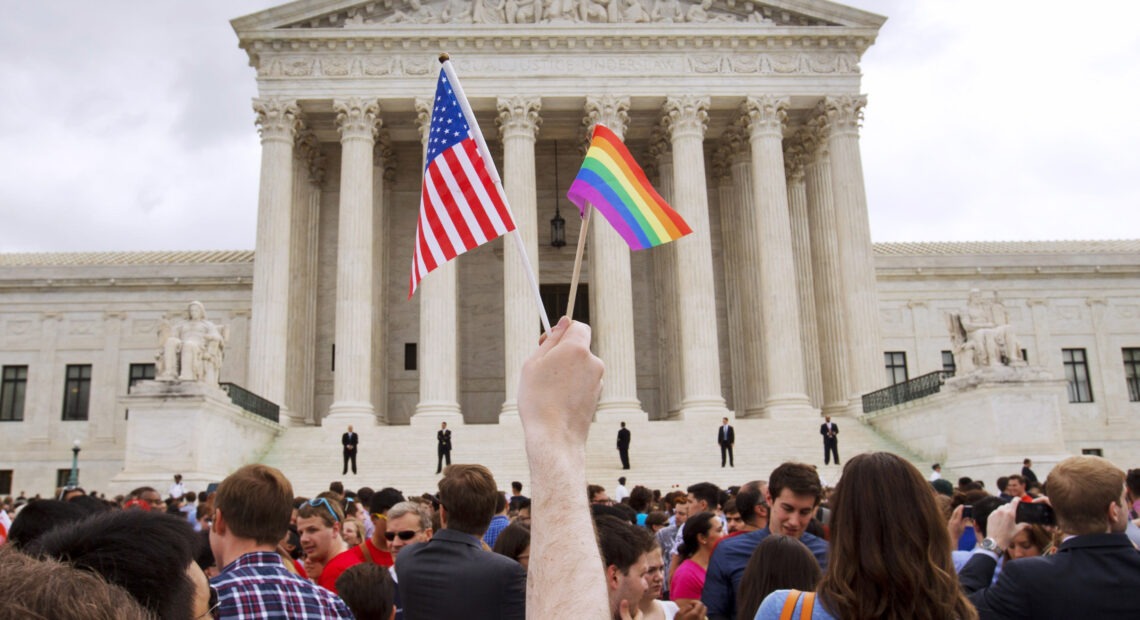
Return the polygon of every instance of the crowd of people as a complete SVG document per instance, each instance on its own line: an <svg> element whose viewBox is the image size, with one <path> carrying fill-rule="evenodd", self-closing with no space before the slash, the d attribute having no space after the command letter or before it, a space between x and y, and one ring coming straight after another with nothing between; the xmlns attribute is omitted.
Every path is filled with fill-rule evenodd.
<svg viewBox="0 0 1140 620"><path fill-rule="evenodd" d="M56 499L11 500L6 544L0 545L0 618L274 618L445 619L449 618L782 619L1140 617L1140 527L1140 469L1126 473L1098 456L1075 456L1056 464L1043 483L1017 472L1001 478L993 495L980 480L943 481L938 466L928 478L898 455L882 452L849 457L835 488L824 487L814 465L791 462L725 490L705 481L663 493L621 480L612 500L604 487L585 480L585 447L604 368L589 350L589 327L562 319L524 366L519 399L530 470L529 498L518 481L506 493L487 468L473 464L448 465L437 488L415 496L393 487L346 489L337 481L314 497L297 497L290 482L276 469L255 463L236 470L207 495L188 492L177 479L165 495L147 486L112 501L72 488Z"/></svg>

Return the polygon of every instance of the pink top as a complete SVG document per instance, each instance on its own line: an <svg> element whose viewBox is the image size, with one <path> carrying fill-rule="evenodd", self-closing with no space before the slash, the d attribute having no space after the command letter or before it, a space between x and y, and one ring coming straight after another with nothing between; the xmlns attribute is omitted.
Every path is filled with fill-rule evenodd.
<svg viewBox="0 0 1140 620"><path fill-rule="evenodd" d="M675 601L681 599L700 599L706 577L706 569L689 559L685 559L675 570L670 585L670 599Z"/></svg>

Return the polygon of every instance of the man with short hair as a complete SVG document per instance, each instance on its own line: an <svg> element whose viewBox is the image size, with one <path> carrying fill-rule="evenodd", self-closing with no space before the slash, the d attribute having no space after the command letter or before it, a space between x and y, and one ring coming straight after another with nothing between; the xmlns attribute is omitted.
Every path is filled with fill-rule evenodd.
<svg viewBox="0 0 1140 620"><path fill-rule="evenodd" d="M531 501L529 498L525 498L517 504L518 506L516 520L517 522L526 526L529 528L531 525Z"/></svg>
<svg viewBox="0 0 1140 620"><path fill-rule="evenodd" d="M736 601L744 571L753 552L763 539L774 533L799 539L814 555L822 570L827 570L828 546L826 541L805 531L820 502L822 491L817 471L811 465L788 462L777 467L769 478L766 500L769 507L769 522L765 528L723 540L715 548L709 562L701 600L707 607L710 620L736 618Z"/></svg>
<svg viewBox="0 0 1140 620"><path fill-rule="evenodd" d="M509 511L518 511L520 502L528 499L527 497L522 495L523 485L521 481L512 481L511 485L512 491L511 497L509 499Z"/></svg>
<svg viewBox="0 0 1140 620"><path fill-rule="evenodd" d="M623 470L630 470L629 453L629 449L631 441L631 432L626 428L626 424L624 421L620 423L620 428L617 434L617 440L616 444ZM617 500L620 502L620 498Z"/></svg>
<svg viewBox="0 0 1140 620"><path fill-rule="evenodd" d="M496 500L496 512L489 525L486 532L483 536L483 540L489 547L493 547L501 531L509 525L510 521L507 515L508 509L508 503L503 493L498 493Z"/></svg>
<svg viewBox="0 0 1140 620"><path fill-rule="evenodd" d="M960 583L982 618L1135 618L1140 616L1140 555L1124 533L1128 523L1128 511L1125 499L1125 473L1103 458L1085 455L1066 458L1052 469L1045 484L1050 496L1037 501L1051 503L1060 530L1069 535L1053 555L1025 558L1005 563L995 584L990 586L998 559L1024 525L1015 522L1017 507L1022 501L1018 498L990 514L986 527L987 537L960 573Z"/></svg>
<svg viewBox="0 0 1140 620"><path fill-rule="evenodd" d="M747 532L756 531L767 527L769 518L769 507L767 503L766 496L768 489L768 482L761 480L747 482L741 486L735 497L736 506L742 522L738 527L739 532Z"/></svg>
<svg viewBox="0 0 1140 620"><path fill-rule="evenodd" d="M292 486L279 470L257 463L242 467L222 481L214 498L214 517L210 532L210 546L221 572L209 582L219 595L215 618L258 618L287 619L301 617L326 619L353 618L346 604L333 594L290 572L274 550L287 531L292 508Z"/></svg>
<svg viewBox="0 0 1140 620"><path fill-rule="evenodd" d="M168 497L182 499L186 494L186 488L182 481L182 476L180 473L176 473L173 478L174 482L168 489Z"/></svg>
<svg viewBox="0 0 1140 620"><path fill-rule="evenodd" d="M430 513L427 505L409 501L403 501L392 506L387 512L387 529L383 535L390 544L392 557L397 560L401 550L409 545L430 541L434 532ZM393 565L388 569L393 581L397 586L394 599L396 610L395 620L403 620L403 608L398 589L398 576Z"/></svg>
<svg viewBox="0 0 1140 620"><path fill-rule="evenodd" d="M825 465L829 465L832 458L833 458L837 467L840 463L837 446L838 444L838 428L836 424L832 422L830 416L825 416L825 421L820 428L820 433L823 439L823 443L825 459Z"/></svg>
<svg viewBox="0 0 1140 620"><path fill-rule="evenodd" d="M344 515L339 503L330 493L319 496L301 505L298 509L297 528L300 535L301 546L306 555L306 560L321 567L316 583L336 594L336 580L345 569L362 561L351 553L341 534Z"/></svg>
<svg viewBox="0 0 1140 620"><path fill-rule="evenodd" d="M440 517L443 529L435 533L430 541L403 549L396 567L399 589L405 617L411 620L423 619L442 620L453 618L526 618L526 569L510 558L484 550L480 538L486 531L495 512L497 498L501 496L491 472L482 466L457 464L447 467L439 484Z"/></svg>
<svg viewBox="0 0 1140 620"><path fill-rule="evenodd" d="M932 466L932 471L929 477L929 481L933 483L934 482L942 478L941 471L941 467L940 463L934 463Z"/></svg>
<svg viewBox="0 0 1140 620"><path fill-rule="evenodd" d="M613 499L615 503L622 503L624 499L630 496L630 493L626 486L626 476L622 476L618 478L618 484L615 488L615 493Z"/></svg>
<svg viewBox="0 0 1140 620"><path fill-rule="evenodd" d="M1020 499L1024 502L1030 502L1034 499L1026 493L1026 489L1025 478L1018 474L1014 474L1007 478L1005 487L1003 489L1003 496L1008 496L1009 499Z"/></svg>
<svg viewBox="0 0 1140 620"><path fill-rule="evenodd" d="M403 494L398 490L391 487L386 487L373 494L369 504L370 520L373 525L373 532L363 543L349 550L351 554L361 562L373 563L386 567L392 567L394 563L394 554L386 536L388 525L388 514L391 508L405 500Z"/></svg>
<svg viewBox="0 0 1140 620"><path fill-rule="evenodd" d="M1130 469L1126 475L1126 486L1130 508L1130 518L1135 519L1140 518L1140 469Z"/></svg>
<svg viewBox="0 0 1140 620"><path fill-rule="evenodd" d="M587 496L590 504L612 505L614 502L609 498L603 486L591 484L587 486Z"/></svg>
<svg viewBox="0 0 1140 620"><path fill-rule="evenodd" d="M613 516L604 515L595 519L599 549L602 556L611 614L615 620L619 619L623 607L632 616L649 587L647 577L648 569L648 554L657 546L650 531Z"/></svg>
<svg viewBox="0 0 1140 620"><path fill-rule="evenodd" d="M441 428L437 433L437 469L436 474L441 474L445 460L447 466L451 466L451 453L452 447L451 436L451 432L447 427L447 422L441 422Z"/></svg>
<svg viewBox="0 0 1140 620"><path fill-rule="evenodd" d="M1032 460L1026 457L1023 461L1023 466L1021 471L1021 475L1025 480L1025 484L1027 489L1034 486L1040 486L1038 478L1034 471L1032 469Z"/></svg>

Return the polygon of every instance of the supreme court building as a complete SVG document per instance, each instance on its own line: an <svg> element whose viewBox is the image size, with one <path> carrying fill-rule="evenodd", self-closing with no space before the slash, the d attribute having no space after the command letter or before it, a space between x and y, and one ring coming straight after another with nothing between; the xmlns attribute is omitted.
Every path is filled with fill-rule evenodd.
<svg viewBox="0 0 1140 620"><path fill-rule="evenodd" d="M577 315L593 327L595 353L607 364L598 423L714 425L723 417L813 424L824 414L864 421L863 394L954 366L944 314L962 307L971 288L999 291L1031 365L1052 370L1055 387L1078 398L1059 401L1055 435L997 456L1011 463L1025 455L1091 450L1124 458L1139 444L1140 242L872 244L859 143L864 105L859 62L886 18L823 0L474 0L299 0L231 22L256 74L259 93L252 106L262 146L256 251L0 256L0 318L5 386L22 386L20 415L0 422L0 471L21 469L20 459L57 462L78 434L100 455L96 481L114 477L128 423L121 398L154 360L156 326L195 298L231 330L222 377L280 406L285 435L297 427L494 425L514 422L519 371L540 333L533 294L513 243L495 240L432 272L407 299L429 115L441 51L448 52L493 153L552 321L565 310L579 227L577 212L564 198L593 125L602 123L622 136L657 188L695 232L666 246L633 253L603 220L590 228ZM921 459L946 459L947 442L929 439L930 419L882 419L864 432L885 434ZM91 413L59 415L58 396L83 382L85 366ZM1033 423L1021 419L989 422L998 431Z"/></svg>

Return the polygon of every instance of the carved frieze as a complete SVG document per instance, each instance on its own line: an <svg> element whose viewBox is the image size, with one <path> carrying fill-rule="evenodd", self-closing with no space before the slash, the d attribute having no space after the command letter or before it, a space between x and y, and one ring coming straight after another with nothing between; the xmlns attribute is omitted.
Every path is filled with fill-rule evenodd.
<svg viewBox="0 0 1140 620"><path fill-rule="evenodd" d="M291 26L300 29L365 28L380 24L395 26L418 26L432 24L554 24L609 23L704 24L788 26L833 26L838 24L823 19L758 2L731 0L431 0L381 0L338 10L327 14L309 18Z"/></svg>

